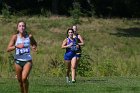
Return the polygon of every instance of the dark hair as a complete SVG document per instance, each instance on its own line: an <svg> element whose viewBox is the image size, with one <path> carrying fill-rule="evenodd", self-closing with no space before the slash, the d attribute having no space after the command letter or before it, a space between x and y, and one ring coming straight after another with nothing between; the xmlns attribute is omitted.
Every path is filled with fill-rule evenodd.
<svg viewBox="0 0 140 93"><path fill-rule="evenodd" d="M73 30L72 31L74 34L74 30L71 28L70 27L67 31L67 35L68 34L69 30Z"/></svg>
<svg viewBox="0 0 140 93"><path fill-rule="evenodd" d="M70 31L71 29L74 34L74 30L72 28L68 28L67 31L67 38L68 36L69 29Z"/></svg>

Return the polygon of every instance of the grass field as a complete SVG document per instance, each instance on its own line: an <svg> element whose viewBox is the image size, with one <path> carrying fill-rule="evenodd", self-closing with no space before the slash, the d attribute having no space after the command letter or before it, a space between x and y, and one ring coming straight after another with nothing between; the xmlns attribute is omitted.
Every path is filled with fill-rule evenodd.
<svg viewBox="0 0 140 93"><path fill-rule="evenodd" d="M85 46L81 48L83 49L82 53L83 55L80 62L81 68L79 65L79 71L78 75L83 76L91 77L96 76L94 77L107 76L139 76L140 74L140 47L139 49L140 43L140 21L137 19L133 19L129 20L124 18L124 19L115 18L113 19L91 18L81 18L81 24L78 24L78 31L83 37L85 42ZM9 40L11 36L16 30L16 25L17 21L22 19L23 20L27 22L27 31L32 33L34 36L38 44L38 52L36 53L32 52L34 66L32 71L34 76L43 76L41 75L48 76L48 75L55 76L60 76L64 75L64 65L63 67L64 62L63 57L65 50L61 48L62 41L66 38L66 29L72 26L72 19L68 17L52 17L48 18L44 17L39 17L35 16L33 17L14 17L6 21L7 20L0 20L1 21L0 26L0 44L1 42L0 51L0 76L6 78L13 74L13 69L11 65L13 64L13 60L6 51L6 48L8 44Z"/></svg>
<svg viewBox="0 0 140 93"><path fill-rule="evenodd" d="M13 19L0 20L0 45L1 43L0 50L0 93L19 93L19 87L17 81L14 77L15 73L13 67L13 59L10 53L6 53L6 48L8 44L9 40L11 36L16 30L16 25L17 21L21 19L27 22L27 30L32 33L37 41L38 45L38 52L36 53L32 52L33 60L33 68L31 72L30 83L30 88L29 93L140 93L140 47L139 49L140 43L140 20L134 19L129 20L124 18L124 19L115 18L113 19L91 18L81 18L81 24L78 24L79 29L79 33L84 37L85 45L82 49L82 56L78 68L77 79L77 83L73 84L69 84L65 83L65 70L63 56L65 50L61 49L62 42L66 36L66 31L72 24L72 19L65 17L53 17L49 18L41 17L24 17L20 18L16 17L11 18ZM52 77L60 77L58 78L50 78ZM15 53L13 51L11 54ZM82 76L87 78L80 77Z"/></svg>
<svg viewBox="0 0 140 93"><path fill-rule="evenodd" d="M136 77L131 78L121 77L110 77L94 78L96 77L90 78L84 78L78 77L77 82L78 83L69 83L69 84L65 82L65 78L64 77L61 77L57 78L30 78L30 86L29 93L140 93L140 78ZM0 81L0 93L20 93L19 91L19 87L17 82L16 79L12 78L6 78L8 79L1 78Z"/></svg>

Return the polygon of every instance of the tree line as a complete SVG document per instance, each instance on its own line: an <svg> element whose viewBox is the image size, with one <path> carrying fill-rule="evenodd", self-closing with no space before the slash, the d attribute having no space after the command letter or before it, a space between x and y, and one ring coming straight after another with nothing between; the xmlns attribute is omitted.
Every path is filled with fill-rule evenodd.
<svg viewBox="0 0 140 93"><path fill-rule="evenodd" d="M88 16L105 17L125 17L136 18L140 17L140 0L0 0L0 7L1 13L2 15L4 9L5 9L11 13L9 14L16 14L33 15L44 15L48 14L59 15L70 16L71 14L71 12L70 11L75 9L78 7L74 7L74 4L79 4L81 15L79 16Z"/></svg>

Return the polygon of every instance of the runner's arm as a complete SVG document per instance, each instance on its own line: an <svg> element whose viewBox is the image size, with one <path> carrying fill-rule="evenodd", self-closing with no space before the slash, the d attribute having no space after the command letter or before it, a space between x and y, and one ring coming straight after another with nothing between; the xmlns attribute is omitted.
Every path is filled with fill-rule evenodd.
<svg viewBox="0 0 140 93"><path fill-rule="evenodd" d="M7 52L8 52L12 51L16 48L15 43L17 36L15 35L14 34L11 38L7 48Z"/></svg>

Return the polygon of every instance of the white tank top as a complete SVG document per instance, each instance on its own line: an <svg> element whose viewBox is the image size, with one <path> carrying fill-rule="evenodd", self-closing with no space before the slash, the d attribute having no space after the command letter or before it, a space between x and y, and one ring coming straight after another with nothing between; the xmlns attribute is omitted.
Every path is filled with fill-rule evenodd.
<svg viewBox="0 0 140 93"><path fill-rule="evenodd" d="M27 61L32 60L32 58L30 52L30 40L29 35L26 35L25 38L21 38L19 34L17 34L17 39L15 45L17 45L23 43L24 43L24 47L22 48L16 48L15 51L15 59L21 61Z"/></svg>

